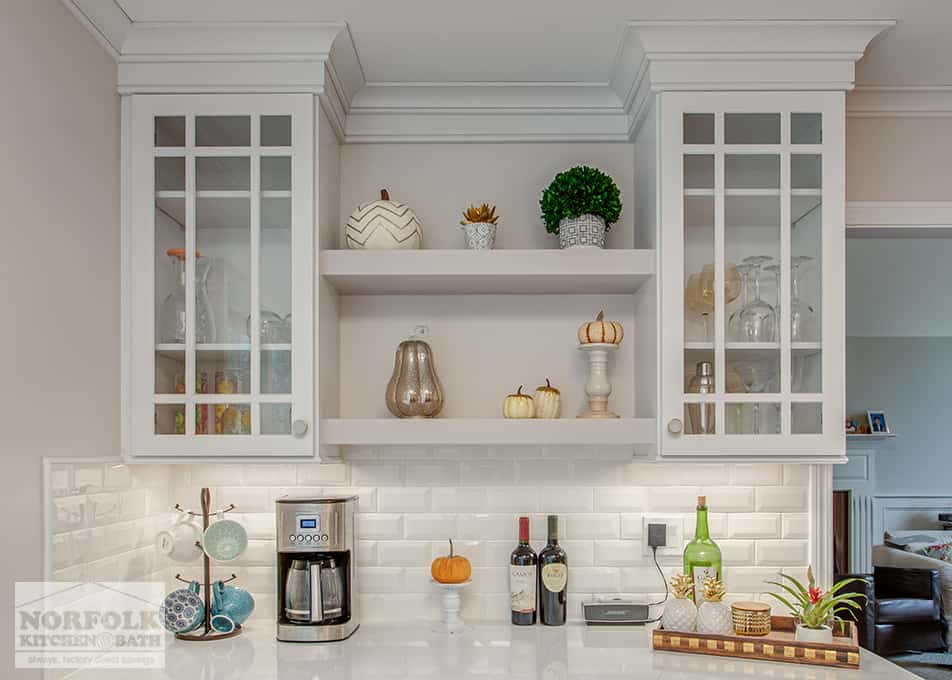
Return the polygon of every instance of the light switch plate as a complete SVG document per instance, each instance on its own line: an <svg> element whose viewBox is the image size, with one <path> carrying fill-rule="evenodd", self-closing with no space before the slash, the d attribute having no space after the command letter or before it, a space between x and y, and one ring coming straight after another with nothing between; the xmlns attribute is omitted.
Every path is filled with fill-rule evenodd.
<svg viewBox="0 0 952 680"><path fill-rule="evenodd" d="M680 556L683 551L683 521L680 516L672 515L665 515L645 514L643 518L642 543L644 556L650 557L653 551L648 544L648 524L664 524L666 528L666 545L657 549L657 556Z"/></svg>

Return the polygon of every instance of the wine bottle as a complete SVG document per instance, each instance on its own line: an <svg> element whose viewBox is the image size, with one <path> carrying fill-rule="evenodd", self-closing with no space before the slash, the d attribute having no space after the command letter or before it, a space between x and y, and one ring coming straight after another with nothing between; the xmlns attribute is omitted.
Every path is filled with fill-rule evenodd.
<svg viewBox="0 0 952 680"><path fill-rule="evenodd" d="M566 623L567 565L566 552L558 544L558 517L554 515L548 515L548 543L538 555L539 569L539 617L542 625L562 625Z"/></svg>
<svg viewBox="0 0 952 680"><path fill-rule="evenodd" d="M722 564L721 551L715 542L710 539L708 521L708 510L705 496L699 496L696 511L696 523L695 536L685 547L683 557L684 573L692 578L694 586L694 601L698 601L704 580L708 577L722 578Z"/></svg>
<svg viewBox="0 0 952 680"><path fill-rule="evenodd" d="M536 623L537 609L537 556L529 543L529 517L519 517L519 541L510 558L511 621L515 625L532 625Z"/></svg>

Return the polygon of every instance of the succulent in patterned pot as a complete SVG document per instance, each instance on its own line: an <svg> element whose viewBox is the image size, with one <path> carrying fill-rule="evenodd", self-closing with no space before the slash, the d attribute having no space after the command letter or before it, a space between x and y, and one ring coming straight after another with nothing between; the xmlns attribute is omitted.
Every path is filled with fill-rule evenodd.
<svg viewBox="0 0 952 680"><path fill-rule="evenodd" d="M494 246L498 217L495 213L496 207L484 203L478 207L471 205L463 214L463 219L460 223L464 232L467 247L472 250L491 250Z"/></svg>
<svg viewBox="0 0 952 680"><path fill-rule="evenodd" d="M797 620L796 640L808 642L833 642L833 624L846 625L840 614L846 613L855 621L863 608L858 600L866 601L866 595L856 592L840 592L847 584L865 581L860 578L849 578L841 580L825 591L817 585L811 565L807 570L807 585L787 574L779 574L781 581L767 581L768 584L779 588L781 592L770 592L766 593L786 607Z"/></svg>
<svg viewBox="0 0 952 680"><path fill-rule="evenodd" d="M380 199L366 204L360 204L347 221L345 236L348 249L420 249L422 245L422 227L415 213L407 205L392 201L386 189L381 189Z"/></svg>
<svg viewBox="0 0 952 680"><path fill-rule="evenodd" d="M577 166L558 174L543 192L540 202L542 218L549 233L558 234L561 248L580 247L604 247L606 234L612 224L619 219L622 209L619 189L610 176L595 168L584 166Z"/></svg>
<svg viewBox="0 0 952 680"><path fill-rule="evenodd" d="M691 597L693 589L693 582L690 576L680 573L671 578L670 585L675 598L666 604L662 617L662 625L665 630L676 632L695 632L698 613L697 608Z"/></svg>
<svg viewBox="0 0 952 680"><path fill-rule="evenodd" d="M622 342L624 335L624 330L622 324L617 321L605 321L604 312L600 311L597 315L594 321L584 323L579 327L578 334L579 344L608 343L618 345Z"/></svg>
<svg viewBox="0 0 952 680"><path fill-rule="evenodd" d="M720 579L715 577L707 577L704 581L702 587L702 601L698 608L697 623L696 629L698 633L717 635L730 635L734 632L730 607L722 600L727 591Z"/></svg>
<svg viewBox="0 0 952 680"><path fill-rule="evenodd" d="M546 378L546 385L536 387L534 401L536 418L559 418L561 409L560 398L560 391L556 388L552 386L548 378Z"/></svg>
<svg viewBox="0 0 952 680"><path fill-rule="evenodd" d="M503 414L505 418L514 419L530 419L535 417L535 406L533 397L522 393L523 386L521 384L516 393L507 395L503 404Z"/></svg>

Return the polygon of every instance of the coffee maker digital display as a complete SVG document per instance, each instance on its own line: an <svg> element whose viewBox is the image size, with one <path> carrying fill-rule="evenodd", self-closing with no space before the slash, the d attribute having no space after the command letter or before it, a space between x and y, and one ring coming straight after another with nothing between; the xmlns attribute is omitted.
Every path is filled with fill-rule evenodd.
<svg viewBox="0 0 952 680"><path fill-rule="evenodd" d="M277 557L277 639L282 641L313 642L343 640L350 636L359 626L356 595L356 539L355 512L358 498L354 496L342 497L312 497L302 498L282 497L276 501Z"/></svg>

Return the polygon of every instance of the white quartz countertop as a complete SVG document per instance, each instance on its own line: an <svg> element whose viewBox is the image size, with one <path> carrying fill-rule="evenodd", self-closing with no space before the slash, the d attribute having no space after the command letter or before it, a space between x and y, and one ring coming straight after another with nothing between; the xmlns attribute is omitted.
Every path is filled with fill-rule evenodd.
<svg viewBox="0 0 952 680"><path fill-rule="evenodd" d="M860 671L784 663L740 660L723 657L652 651L648 629L628 627L588 627L580 623L553 628L540 626L518 627L505 624L472 624L460 636L432 633L430 623L363 624L349 640L335 643L288 643L275 641L273 623L263 619L248 621L242 636L211 642L182 642L169 638L165 670L122 671L122 679L204 679L225 680L278 678L282 680L338 680L388 678L499 678L557 680L565 678L663 680L710 680L720 678L776 678L786 680L853 680L912 679L916 676L862 649ZM88 671L70 675L70 679L112 677L108 673Z"/></svg>

